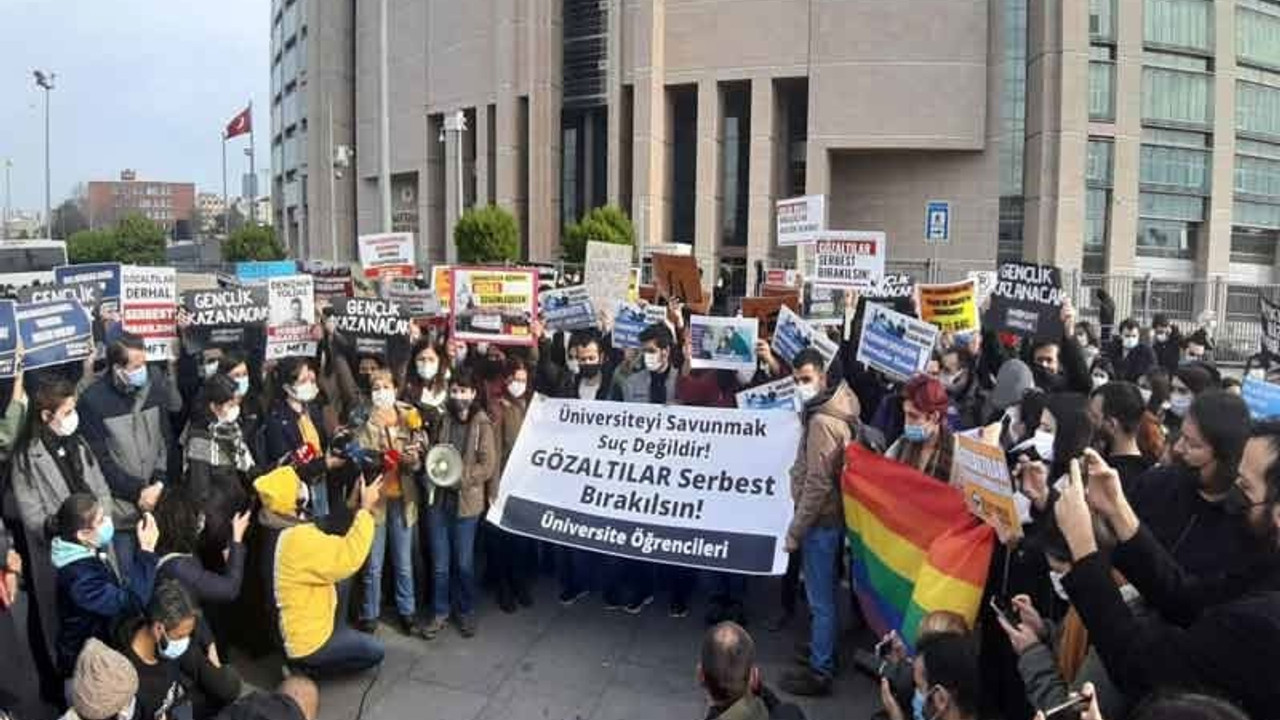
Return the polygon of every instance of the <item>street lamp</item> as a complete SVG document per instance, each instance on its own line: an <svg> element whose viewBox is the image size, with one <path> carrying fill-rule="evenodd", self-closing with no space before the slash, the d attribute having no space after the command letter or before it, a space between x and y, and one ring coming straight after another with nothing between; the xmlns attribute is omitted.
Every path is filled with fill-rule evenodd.
<svg viewBox="0 0 1280 720"><path fill-rule="evenodd" d="M3 220L3 225L0 229L0 234L6 242L9 238L9 225L12 213L11 202L11 185L10 172L13 165L11 158L6 158L4 162L5 176L5 200Z"/></svg>
<svg viewBox="0 0 1280 720"><path fill-rule="evenodd" d="M48 236L52 239L51 192L50 159L50 93L54 89L55 73L34 69L33 74L36 84L45 91L45 222Z"/></svg>

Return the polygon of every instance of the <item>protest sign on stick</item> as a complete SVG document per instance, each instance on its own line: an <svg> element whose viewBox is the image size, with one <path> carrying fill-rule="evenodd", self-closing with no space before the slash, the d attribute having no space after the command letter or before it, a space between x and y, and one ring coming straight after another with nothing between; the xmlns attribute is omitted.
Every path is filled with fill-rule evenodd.
<svg viewBox="0 0 1280 720"><path fill-rule="evenodd" d="M812 347L821 354L828 366L838 352L839 346L827 336L824 329L813 325L801 318L787 307L783 306L779 313L777 325L772 338L771 350L787 363L791 363L802 350Z"/></svg>
<svg viewBox="0 0 1280 720"><path fill-rule="evenodd" d="M951 484L961 490L966 504L972 513L989 525L1001 531L1007 537L1018 537L1021 533L1021 525L1015 499L1015 492L1003 449L966 435L956 435L951 472Z"/></svg>
<svg viewBox="0 0 1280 720"><path fill-rule="evenodd" d="M531 324L536 316L538 285L537 271L514 268L468 268L454 267L451 272L453 335L458 339L470 342L488 342L505 345L534 345L536 341L531 330Z"/></svg>
<svg viewBox="0 0 1280 720"><path fill-rule="evenodd" d="M794 312L799 312L801 308L799 294L794 292L790 294L761 297L749 297L743 298L741 308L743 317L756 318L759 326L759 333L761 337L771 337L775 328L781 308L785 306L790 308Z"/></svg>
<svg viewBox="0 0 1280 720"><path fill-rule="evenodd" d="M978 309L975 281L971 279L955 283L922 285L918 289L920 318L933 324L945 332L970 332L979 330Z"/></svg>
<svg viewBox="0 0 1280 720"><path fill-rule="evenodd" d="M693 369L755 370L757 360L755 348L758 330L758 324L755 318L732 318L692 315L689 322L690 350L690 362Z"/></svg>
<svg viewBox="0 0 1280 720"><path fill-rule="evenodd" d="M269 310L268 292L265 279L260 285L208 291L190 291L182 294L183 307L190 320L188 331L201 347L245 348L250 340L260 341Z"/></svg>
<svg viewBox="0 0 1280 720"><path fill-rule="evenodd" d="M814 244L815 260L815 270L813 281L815 285L859 289L873 287L885 271L887 244L884 232L845 231L835 232L829 231L822 234Z"/></svg>
<svg viewBox="0 0 1280 720"><path fill-rule="evenodd" d="M413 277L416 271L415 264L416 252L413 233L398 232L360 235L358 239L358 249L360 262L366 278L399 277Z"/></svg>
<svg viewBox="0 0 1280 720"><path fill-rule="evenodd" d="M786 570L785 536L792 514L788 475L800 437L799 416L794 413L629 404L534 397L502 477L500 495L487 514L488 521L511 532L551 542L627 558L734 573L778 576Z"/></svg>
<svg viewBox="0 0 1280 720"><path fill-rule="evenodd" d="M779 247L788 247L811 242L826 229L826 195L810 195L780 200L776 201L776 229L777 243Z"/></svg>
<svg viewBox="0 0 1280 720"><path fill-rule="evenodd" d="M653 262L654 284L656 289L656 297L660 300L665 299L669 301L674 298L681 300L692 309L698 312L704 303L701 279L696 258L690 255L653 254Z"/></svg>
<svg viewBox="0 0 1280 720"><path fill-rule="evenodd" d="M543 320L549 332L567 332L595 327L597 321L592 299L586 286L580 285L539 292L539 302Z"/></svg>
<svg viewBox="0 0 1280 720"><path fill-rule="evenodd" d="M350 342L357 356L368 355L386 358L391 356L393 349L399 351L404 349L408 342L410 319L408 314L400 304L392 300L373 298L340 298L333 304L335 327Z"/></svg>
<svg viewBox="0 0 1280 720"><path fill-rule="evenodd" d="M0 300L0 377L4 378L13 377L16 372L17 351L19 334L18 332L14 300Z"/></svg>
<svg viewBox="0 0 1280 720"><path fill-rule="evenodd" d="M876 303L868 303L862 321L861 334L856 357L857 361L899 380L905 380L925 370L937 339L938 328L928 323L892 310Z"/></svg>
<svg viewBox="0 0 1280 720"><path fill-rule="evenodd" d="M123 266L121 272L122 281L121 320L123 330L140 336L144 341L148 361L166 361L175 357L177 341L176 317L177 305L176 272L173 268L130 266Z"/></svg>
<svg viewBox="0 0 1280 720"><path fill-rule="evenodd" d="M84 307L76 299L68 299L29 304L18 304L13 310L18 335L21 339L23 348L23 367L28 370L79 361L89 357L93 347L91 319ZM5 357L0 350L0 358Z"/></svg>
<svg viewBox="0 0 1280 720"><path fill-rule="evenodd" d="M312 277L308 275L268 278L268 305L269 303L266 351L266 359L271 360L294 356L314 357L317 347L314 325L315 311Z"/></svg>
<svg viewBox="0 0 1280 720"><path fill-rule="evenodd" d="M118 263L95 263L57 266L54 270L54 280L59 285L65 285L81 283L95 283L99 289L98 302L103 310L114 313L119 312L120 306L122 265Z"/></svg>
<svg viewBox="0 0 1280 720"><path fill-rule="evenodd" d="M322 299L329 301L339 297L351 297L354 293L354 283L351 268L347 266L338 265L324 261L310 261L303 264L302 272L313 277L313 293L315 298Z"/></svg>
<svg viewBox="0 0 1280 720"><path fill-rule="evenodd" d="M633 248L629 245L621 245L596 241L588 241L586 251L583 283L593 306L597 308L611 308L619 301L635 302L637 298L633 298L629 296L633 273L632 258ZM638 289L638 272L634 278Z"/></svg>
<svg viewBox="0 0 1280 720"><path fill-rule="evenodd" d="M983 325L994 330L1042 338L1059 339L1064 333L1061 310L1065 295L1062 288L1061 271L1057 267L1018 262L1008 262L1000 265L998 281L990 299L990 305L982 321Z"/></svg>
<svg viewBox="0 0 1280 720"><path fill-rule="evenodd" d="M737 407L742 409L763 410L784 410L794 412L799 412L801 403L796 393L796 384L793 377L789 375L782 378L738 392L735 397Z"/></svg>

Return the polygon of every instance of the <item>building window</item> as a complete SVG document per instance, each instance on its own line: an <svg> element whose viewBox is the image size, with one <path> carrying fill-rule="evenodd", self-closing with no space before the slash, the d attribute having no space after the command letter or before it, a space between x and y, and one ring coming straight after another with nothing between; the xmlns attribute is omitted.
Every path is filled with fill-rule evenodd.
<svg viewBox="0 0 1280 720"><path fill-rule="evenodd" d="M1195 259L1195 226L1184 222L1156 220L1141 218L1139 222L1136 255L1144 257L1183 259Z"/></svg>
<svg viewBox="0 0 1280 720"><path fill-rule="evenodd" d="M1236 224L1255 228L1274 229L1280 229L1280 204L1254 202L1236 199L1233 208L1233 219Z"/></svg>
<svg viewBox="0 0 1280 720"><path fill-rule="evenodd" d="M1280 70L1280 6L1256 3L1257 9L1238 4L1236 16L1236 40L1238 60L1241 64Z"/></svg>
<svg viewBox="0 0 1280 720"><path fill-rule="evenodd" d="M1271 267L1276 264L1276 247L1280 234L1275 231L1268 231L1236 227L1232 231L1230 259L1231 263L1238 263L1267 266Z"/></svg>
<svg viewBox="0 0 1280 720"><path fill-rule="evenodd" d="M1207 194L1209 190L1211 173L1209 152L1176 147L1145 145L1141 146L1140 169L1140 182L1144 187L1153 186L1157 189L1165 189Z"/></svg>
<svg viewBox="0 0 1280 720"><path fill-rule="evenodd" d="M1237 83L1236 102L1236 124L1238 132L1280 137L1280 88L1241 80Z"/></svg>
<svg viewBox="0 0 1280 720"><path fill-rule="evenodd" d="M671 159L669 166L671 209L670 242L693 243L695 235L697 158L698 88L694 86L668 88L668 100L671 109L672 127L669 155Z"/></svg>
<svg viewBox="0 0 1280 720"><path fill-rule="evenodd" d="M1114 145L1111 141L1089 139L1087 146L1086 171L1086 179L1089 185L1094 185L1102 187L1111 187L1112 181L1112 161Z"/></svg>
<svg viewBox="0 0 1280 720"><path fill-rule="evenodd" d="M1177 220L1191 222L1202 222L1204 218L1204 198L1198 196L1142 191L1140 195L1140 216L1146 218L1169 220Z"/></svg>
<svg viewBox="0 0 1280 720"><path fill-rule="evenodd" d="M1115 42L1115 0L1089 0L1089 28L1091 41Z"/></svg>
<svg viewBox="0 0 1280 720"><path fill-rule="evenodd" d="M724 113L723 137L720 145L721 159L721 189L723 200L720 234L722 245L728 247L746 247L747 237L750 143L751 92L749 83L735 83L724 86L722 93Z"/></svg>
<svg viewBox="0 0 1280 720"><path fill-rule="evenodd" d="M1089 94L1089 116L1091 120L1110 121L1114 120L1114 79L1115 75L1114 48L1107 46L1091 46L1088 84Z"/></svg>
<svg viewBox="0 0 1280 720"><path fill-rule="evenodd" d="M1211 103L1212 77L1206 72L1208 63L1197 63L1195 58L1182 58L1165 54L1145 53L1142 86L1142 120L1146 122L1167 123L1201 126L1209 126L1212 121L1212 107Z"/></svg>
<svg viewBox="0 0 1280 720"><path fill-rule="evenodd" d="M1102 188L1089 188L1086 192L1086 233L1083 247L1085 271L1090 272L1101 272L1105 266L1105 260L1110 199L1110 191Z"/></svg>
<svg viewBox="0 0 1280 720"><path fill-rule="evenodd" d="M1024 158L1027 84L1027 0L1003 0L1002 23L1002 34L1004 38L1002 91L1000 100L1001 118L1001 130L1005 140L999 144L999 193L998 258L1003 261L1021 259L1024 239L1023 226L1025 214L1024 193Z"/></svg>
<svg viewBox="0 0 1280 720"><path fill-rule="evenodd" d="M1148 45L1211 52L1213 48L1213 3L1206 0L1146 0L1144 7L1144 42Z"/></svg>
<svg viewBox="0 0 1280 720"><path fill-rule="evenodd" d="M1260 196L1280 202L1280 161L1237 154L1235 170L1235 190L1238 195Z"/></svg>

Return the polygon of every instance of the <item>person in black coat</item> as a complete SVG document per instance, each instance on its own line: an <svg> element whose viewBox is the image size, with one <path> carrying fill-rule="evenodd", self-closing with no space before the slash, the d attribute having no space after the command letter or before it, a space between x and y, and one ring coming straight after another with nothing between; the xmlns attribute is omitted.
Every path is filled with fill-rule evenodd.
<svg viewBox="0 0 1280 720"><path fill-rule="evenodd" d="M1177 326L1172 324L1165 314L1155 314L1152 325L1152 346L1156 359L1157 364L1171 374L1176 371L1181 359L1181 352L1182 336Z"/></svg>
<svg viewBox="0 0 1280 720"><path fill-rule="evenodd" d="M19 622L15 612L19 597L22 562L12 545L2 518L0 518L0 647L5 649L0 654L0 715L7 712L23 720L40 720L57 716L52 709L44 704L40 697L40 680L35 664L24 623Z"/></svg>
<svg viewBox="0 0 1280 720"><path fill-rule="evenodd" d="M1183 569L1147 528L1125 498L1117 472L1090 449L1084 461L1088 492L1079 473L1066 482L1054 514L1072 555L1073 567L1062 581L1112 679L1129 697L1144 697L1162 689L1208 691L1240 704L1253 718L1280 718L1280 684L1275 682L1275 668L1280 666L1280 423L1272 421L1256 426L1241 458L1235 483L1226 491L1234 519L1252 539L1251 561L1238 572L1212 577L1196 576ZM1107 560L1098 552L1091 509L1107 521L1120 541L1112 557L1114 565L1170 624L1139 623L1121 597Z"/></svg>
<svg viewBox="0 0 1280 720"><path fill-rule="evenodd" d="M1132 319L1127 319L1120 324L1118 337L1113 339L1107 346L1107 356L1115 370L1114 378L1130 382L1135 382L1149 371L1156 363L1156 355L1151 347L1142 342L1141 331L1137 322Z"/></svg>

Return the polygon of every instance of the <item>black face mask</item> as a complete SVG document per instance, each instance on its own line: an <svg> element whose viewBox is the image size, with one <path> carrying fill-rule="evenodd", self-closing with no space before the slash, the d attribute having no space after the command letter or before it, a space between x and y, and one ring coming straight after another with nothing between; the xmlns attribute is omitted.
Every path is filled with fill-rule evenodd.
<svg viewBox="0 0 1280 720"><path fill-rule="evenodd" d="M469 414L473 401L471 400L463 400L455 398L449 398L448 403L449 410L456 418L461 419L465 418Z"/></svg>
<svg viewBox="0 0 1280 720"><path fill-rule="evenodd" d="M601 371L601 365L598 363L591 363L587 364L579 364L579 373L582 378L589 379L593 379L599 375Z"/></svg>

